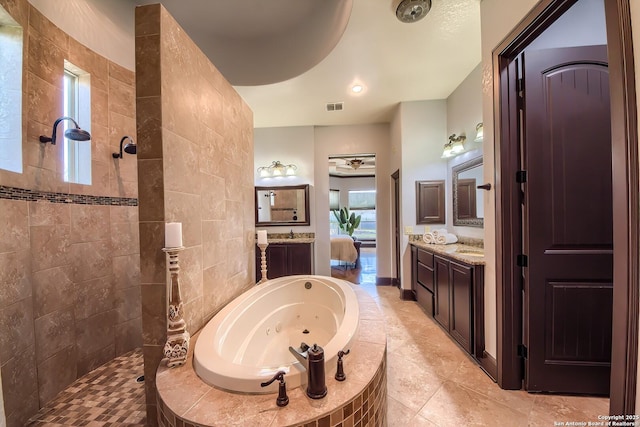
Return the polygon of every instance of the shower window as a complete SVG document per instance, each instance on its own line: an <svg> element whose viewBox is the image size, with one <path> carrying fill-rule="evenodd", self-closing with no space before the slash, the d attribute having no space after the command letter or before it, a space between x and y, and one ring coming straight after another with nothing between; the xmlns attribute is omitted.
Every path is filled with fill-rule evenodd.
<svg viewBox="0 0 640 427"><path fill-rule="evenodd" d="M72 117L83 129L90 131L90 75L67 61L65 61L64 82L64 116ZM64 143L64 180L68 182L91 185L91 141L75 141L65 138ZM64 132L73 124L69 121L64 121Z"/></svg>
<svg viewBox="0 0 640 427"><path fill-rule="evenodd" d="M0 61L3 65L0 81L0 136L0 169L6 170L17 173L23 173L22 154L22 84L23 30L0 6Z"/></svg>

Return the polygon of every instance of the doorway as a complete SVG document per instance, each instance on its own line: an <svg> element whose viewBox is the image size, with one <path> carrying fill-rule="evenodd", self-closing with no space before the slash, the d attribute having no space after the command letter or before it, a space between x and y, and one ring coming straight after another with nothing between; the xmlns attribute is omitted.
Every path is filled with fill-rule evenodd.
<svg viewBox="0 0 640 427"><path fill-rule="evenodd" d="M523 298L522 290L534 285L531 275L532 267L525 249L531 249L529 218L530 211L526 209L527 186L532 182L522 165L530 166L532 153L539 153L535 147L528 147L527 118L522 112L520 95L523 87L526 93L527 79L520 79L527 63L526 50L535 39L546 35L549 28L574 6L584 0L547 0L541 2L494 52L496 75L497 122L495 127L497 200L496 206L497 228L496 233L498 300L498 382L502 388L520 389L524 378L526 387L531 387L524 372L529 374L531 349L522 344L530 341L531 312L533 305L527 303L530 293ZM638 191L637 122L628 0L605 2L610 94L611 145L612 197L606 207L612 214L613 231L609 232L614 248L610 261L603 261L597 272L611 271L613 287L610 278L601 277L592 271L589 280L598 283L611 302L596 297L596 304L606 304L604 318L611 311L612 327L598 337L603 341L610 340L612 347L603 349L591 362L603 366L608 363L602 359L603 352L611 357L611 372L604 381L610 383L610 410L612 414L634 414L635 404L638 323L638 229L638 211L628 206L637 206ZM558 280L542 277L539 281L552 291L570 286L579 289L581 285L565 278ZM547 339L554 334L545 328L542 333L544 349L536 348L536 352L542 351L543 365L548 358L544 352L563 343ZM555 249L545 248L542 253L552 255L576 249L566 245ZM549 304L543 300L542 306L534 309L544 312L540 321L549 323ZM599 242L599 249L590 248L591 256L598 252L606 258L607 242ZM594 266L583 260L577 264L586 269ZM548 391L571 392L566 389L555 389L553 385ZM577 392L600 392L586 388L581 390L579 385ZM573 372L564 381L569 381L577 376ZM570 358L566 353L561 359L567 363ZM571 364L577 366L582 362L576 358ZM596 313L583 319L589 320L600 314ZM545 160L552 161L556 158L552 154ZM589 59L591 65L599 62Z"/></svg>
<svg viewBox="0 0 640 427"><path fill-rule="evenodd" d="M376 247L377 243L377 218L376 201L377 197L376 170L376 159L374 154L338 154L329 156L329 200L330 210L329 214L331 263L331 275L357 284L368 283L376 283L377 265ZM346 220L348 224L340 224Z"/></svg>
<svg viewBox="0 0 640 427"><path fill-rule="evenodd" d="M392 217L394 234L394 266L395 270L394 285L400 289L401 289L401 249L400 244L401 240L400 223L400 171L396 170L391 176L393 182L392 187L393 195L392 193L393 207Z"/></svg>

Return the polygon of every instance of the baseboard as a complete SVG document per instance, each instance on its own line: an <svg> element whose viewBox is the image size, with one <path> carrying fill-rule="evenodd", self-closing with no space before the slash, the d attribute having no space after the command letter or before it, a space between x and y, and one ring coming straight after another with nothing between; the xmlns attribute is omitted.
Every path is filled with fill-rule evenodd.
<svg viewBox="0 0 640 427"><path fill-rule="evenodd" d="M409 289L400 289L400 299L404 301L416 301L415 296L413 290Z"/></svg>
<svg viewBox="0 0 640 427"><path fill-rule="evenodd" d="M497 380L497 362L495 358L485 351L483 351L482 357L478 359L480 366L495 383Z"/></svg>
<svg viewBox="0 0 640 427"><path fill-rule="evenodd" d="M395 280L393 278L385 277L377 277L376 280L376 286L394 286L393 280Z"/></svg>

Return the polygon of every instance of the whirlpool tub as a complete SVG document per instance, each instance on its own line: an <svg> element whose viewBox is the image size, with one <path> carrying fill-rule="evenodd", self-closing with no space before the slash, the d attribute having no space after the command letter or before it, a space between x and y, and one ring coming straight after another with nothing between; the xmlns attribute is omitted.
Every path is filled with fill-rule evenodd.
<svg viewBox="0 0 640 427"><path fill-rule="evenodd" d="M330 277L308 275L304 276L290 276L271 280L255 287L241 295L226 306L203 328L195 345L193 362L195 371L205 382L225 390L250 393L268 393L277 391L277 382L266 388L261 388L260 383L269 379L279 370L287 372L285 379L290 389L306 382L306 371L289 351L289 346L297 348L304 342L310 346L316 343L324 349L326 366L334 366L338 351L348 349L358 329L359 309L355 293L348 282Z"/></svg>

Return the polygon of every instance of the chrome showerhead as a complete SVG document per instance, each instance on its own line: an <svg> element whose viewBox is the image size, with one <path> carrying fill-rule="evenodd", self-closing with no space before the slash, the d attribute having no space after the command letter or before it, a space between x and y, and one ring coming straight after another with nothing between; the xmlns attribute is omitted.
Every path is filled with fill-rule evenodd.
<svg viewBox="0 0 640 427"><path fill-rule="evenodd" d="M72 128L65 131L65 137L72 140L79 141L87 141L91 139L90 133L80 128L77 122L73 118L69 117L60 117L55 121L53 125L52 135L50 138L42 134L39 138L39 142L44 143L51 142L52 146L56 144L57 125L64 120L70 120L75 126L75 128Z"/></svg>
<svg viewBox="0 0 640 427"><path fill-rule="evenodd" d="M113 158L123 158L123 150L128 154L133 154L135 155L137 151L137 148L135 143L132 138L128 136L123 136L120 142L120 149L119 153L112 153ZM123 143L127 138L130 142L126 144L123 149Z"/></svg>

